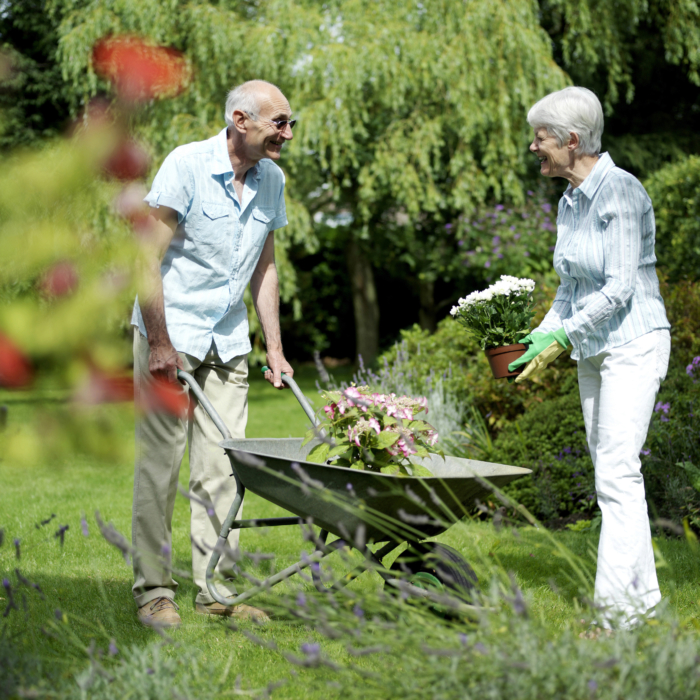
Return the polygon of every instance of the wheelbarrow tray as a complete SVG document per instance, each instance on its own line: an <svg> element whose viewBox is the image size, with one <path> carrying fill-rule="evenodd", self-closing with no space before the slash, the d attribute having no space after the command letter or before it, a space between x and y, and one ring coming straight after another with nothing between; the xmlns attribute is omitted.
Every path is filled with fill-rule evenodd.
<svg viewBox="0 0 700 700"><path fill-rule="evenodd" d="M305 458L318 441L302 446L302 438L228 439L220 442L245 488L289 511L342 538L355 538L359 535L368 542L419 540L440 534L469 511L475 504L476 499L485 499L490 491L484 480L499 488L532 471L520 467L452 457L433 455L418 461L432 473L432 477L391 476L374 472L308 462Z"/></svg>

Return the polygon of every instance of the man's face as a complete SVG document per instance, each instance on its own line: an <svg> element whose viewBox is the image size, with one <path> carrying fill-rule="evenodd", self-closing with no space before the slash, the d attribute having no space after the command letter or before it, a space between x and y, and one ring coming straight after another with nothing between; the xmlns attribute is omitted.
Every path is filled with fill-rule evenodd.
<svg viewBox="0 0 700 700"><path fill-rule="evenodd" d="M278 90L270 87L264 93L257 121L253 121L250 117L246 118L245 123L246 132L245 134L246 154L250 159L255 161L265 158L279 160L285 142L291 140L293 136L291 127L287 124L281 129L271 122L275 120L290 120L292 115L290 106L283 94Z"/></svg>
<svg viewBox="0 0 700 700"><path fill-rule="evenodd" d="M549 135L546 129L542 127L535 130L533 140L529 148L531 152L535 154L540 161L540 172L543 176L550 177L564 177L570 164L571 158L571 153L567 143L560 147L557 142L557 140L553 135Z"/></svg>

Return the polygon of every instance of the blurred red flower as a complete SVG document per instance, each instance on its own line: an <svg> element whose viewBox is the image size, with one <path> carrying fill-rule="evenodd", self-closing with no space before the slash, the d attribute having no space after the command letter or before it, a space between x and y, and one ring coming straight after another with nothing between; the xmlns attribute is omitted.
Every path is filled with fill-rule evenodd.
<svg viewBox="0 0 700 700"><path fill-rule="evenodd" d="M147 173L150 161L150 157L142 147L132 140L126 139L121 142L112 153L104 166L104 169L108 175L119 180L134 180L144 177Z"/></svg>
<svg viewBox="0 0 700 700"><path fill-rule="evenodd" d="M129 35L105 37L94 44L92 57L94 69L101 76L111 81L121 98L133 102L143 101L157 97L173 96L185 87L188 75L187 66L182 54L176 50L150 44L138 37Z"/></svg>
<svg viewBox="0 0 700 700"><path fill-rule="evenodd" d="M28 359L17 347L12 340L0 333L0 386L10 388L17 388L25 386L31 382L33 375L31 364Z"/></svg>
<svg viewBox="0 0 700 700"><path fill-rule="evenodd" d="M173 415L180 416L189 408L189 400L187 390L180 385L174 385L166 380L162 379L154 379L149 386L147 391L142 392L139 403L139 408L144 411L157 411L169 413Z"/></svg>
<svg viewBox="0 0 700 700"><path fill-rule="evenodd" d="M134 393L132 376L125 374L108 373L96 367L91 367L88 379L78 390L75 395L75 400L81 403L92 405L96 404L129 401L133 400Z"/></svg>
<svg viewBox="0 0 700 700"><path fill-rule="evenodd" d="M55 264L44 273L39 284L39 288L43 295L49 297L61 297L70 294L77 288L79 280L78 274L73 263L66 261L62 261Z"/></svg>

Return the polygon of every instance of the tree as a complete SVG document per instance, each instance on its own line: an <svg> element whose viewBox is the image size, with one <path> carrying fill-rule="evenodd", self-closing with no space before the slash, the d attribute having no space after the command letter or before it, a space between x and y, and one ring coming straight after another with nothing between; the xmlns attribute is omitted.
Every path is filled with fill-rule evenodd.
<svg viewBox="0 0 700 700"><path fill-rule="evenodd" d="M3 4L3 8L0 12L0 50L4 47L11 57L13 66L11 80L4 82L0 91L0 109L4 115L4 127L0 135L0 149L7 150L16 146L35 145L48 137L58 134L68 119L69 111L65 93L65 86L56 57L57 42L56 21L48 16L42 0L14 0Z"/></svg>
<svg viewBox="0 0 700 700"><path fill-rule="evenodd" d="M230 85L255 76L274 81L286 92L301 121L286 164L293 221L286 242L309 240L308 218L314 214L345 217L348 280L353 294L358 352L370 361L377 354L379 318L374 279L390 245L394 256L408 250L428 313L432 304L431 284L447 268L440 262L431 265L431 250L441 249L448 260L457 232L444 226L491 196L523 200L521 179L526 170L527 108L544 93L566 85L566 77L552 59L548 38L537 23L537 7L532 1L445 0L424 6L407 0L353 0L325 3L282 0L229 4L171 3L166 13L157 2L126 2L106 8L104 3L61 0L60 57L65 76L71 81L75 107L100 88L90 65L90 46L106 32L137 32L174 45L189 57L196 77L187 93L175 101L155 105L141 122L141 132L161 155L183 141L209 135L221 122L221 102ZM311 196L320 185L327 186L322 197Z"/></svg>

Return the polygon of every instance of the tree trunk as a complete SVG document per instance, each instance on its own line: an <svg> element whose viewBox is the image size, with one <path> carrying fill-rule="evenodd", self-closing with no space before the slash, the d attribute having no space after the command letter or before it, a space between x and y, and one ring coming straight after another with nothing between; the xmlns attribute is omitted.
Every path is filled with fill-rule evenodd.
<svg viewBox="0 0 700 700"><path fill-rule="evenodd" d="M436 318L434 295L434 281L420 279L418 283L419 287L419 299L420 303L419 312L419 323L422 329L427 330L432 333L436 330L437 325Z"/></svg>
<svg viewBox="0 0 700 700"><path fill-rule="evenodd" d="M370 262L354 238L350 237L347 248L347 258L355 321L356 335L356 355L362 357L363 362L368 366L377 357L379 338L379 309L373 271Z"/></svg>

